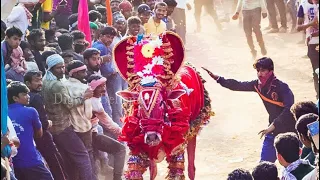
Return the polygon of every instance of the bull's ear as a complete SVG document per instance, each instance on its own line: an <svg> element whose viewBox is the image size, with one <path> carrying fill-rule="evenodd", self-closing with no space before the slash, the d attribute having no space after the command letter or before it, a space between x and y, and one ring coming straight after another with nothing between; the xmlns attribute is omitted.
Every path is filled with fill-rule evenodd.
<svg viewBox="0 0 320 180"><path fill-rule="evenodd" d="M125 101L128 102L134 102L138 100L139 94L139 93L127 91L120 91L115 94L120 97Z"/></svg>
<svg viewBox="0 0 320 180"><path fill-rule="evenodd" d="M185 94L187 92L184 90L174 90L170 92L168 96L168 99L171 100L175 100L179 98Z"/></svg>

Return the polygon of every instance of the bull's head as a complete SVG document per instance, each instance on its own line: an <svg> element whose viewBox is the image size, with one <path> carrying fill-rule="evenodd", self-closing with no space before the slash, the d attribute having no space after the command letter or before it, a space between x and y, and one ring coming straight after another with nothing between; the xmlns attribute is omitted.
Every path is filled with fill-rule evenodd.
<svg viewBox="0 0 320 180"><path fill-rule="evenodd" d="M171 100L175 100L177 99L186 93L185 90L173 90L167 93L167 90L155 87L145 87L138 92L122 91L117 93L122 99L128 102L138 102L139 103L137 118L141 121L139 121L142 132L145 136L144 137L145 143L151 146L156 146L160 144L162 140L162 135L164 124L167 123L167 117L168 109L167 102Z"/></svg>
<svg viewBox="0 0 320 180"><path fill-rule="evenodd" d="M175 76L183 63L184 55L184 50L182 41L176 34L170 33L166 33L155 37L144 37L139 35L138 37L129 37L118 43L114 49L114 60L121 75L128 83L131 91L125 91L119 92L116 94L126 101L138 103L139 104L137 116L143 133L145 134L145 143L151 146L157 146L162 140L162 134L164 125L167 121L168 108L167 101L177 99L186 92L183 90L170 90L178 83L175 81Z"/></svg>

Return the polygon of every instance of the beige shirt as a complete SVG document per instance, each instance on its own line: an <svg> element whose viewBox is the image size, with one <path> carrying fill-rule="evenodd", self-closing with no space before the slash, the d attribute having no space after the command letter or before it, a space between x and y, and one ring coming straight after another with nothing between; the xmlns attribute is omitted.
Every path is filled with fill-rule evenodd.
<svg viewBox="0 0 320 180"><path fill-rule="evenodd" d="M87 98L82 105L79 105L70 109L71 117L71 123L73 127L75 132L85 132L89 131L92 127L91 122L92 113L92 109L91 100ZM65 85L68 90L69 94L71 98L82 97L89 86L85 84L74 78L69 78L68 80L64 82Z"/></svg>

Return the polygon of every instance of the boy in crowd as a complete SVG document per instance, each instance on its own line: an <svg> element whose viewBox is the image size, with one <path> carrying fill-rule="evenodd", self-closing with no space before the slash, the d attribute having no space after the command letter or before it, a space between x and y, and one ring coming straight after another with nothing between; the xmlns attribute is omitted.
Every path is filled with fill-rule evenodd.
<svg viewBox="0 0 320 180"><path fill-rule="evenodd" d="M261 162L258 166L254 168L252 175L253 175L254 180L280 180L278 176L278 170L276 165L272 163L268 162Z"/></svg>
<svg viewBox="0 0 320 180"><path fill-rule="evenodd" d="M318 115L310 113L308 114L302 115L298 120L296 124L296 129L298 133L300 141L301 141L306 149L311 149L311 151L304 157L302 157L306 160L310 160L308 161L313 165L315 162L315 156L317 152L313 152L318 150L312 150L313 141L311 137L309 137L308 133L308 129L307 125L317 121L318 117ZM303 152L305 151L304 149Z"/></svg>
<svg viewBox="0 0 320 180"><path fill-rule="evenodd" d="M229 174L227 180L253 180L253 178L249 171L242 169L237 169L235 170Z"/></svg>
<svg viewBox="0 0 320 180"><path fill-rule="evenodd" d="M39 118L42 124L43 133L42 137L35 139L36 144L37 148L48 164L51 172L54 178L57 179L66 180L67 176L64 172L64 166L63 161L61 155L58 151L55 144L54 145L52 134L48 130L52 125L52 121L47 119L48 117L44 107L43 97L41 96L42 84L42 71L28 71L24 77L24 81L27 86L30 90L29 94L30 100L29 106L35 108L39 114Z"/></svg>
<svg viewBox="0 0 320 180"><path fill-rule="evenodd" d="M153 35L157 36L166 31L166 24L163 20L167 12L167 4L163 2L160 2L155 5L154 13L155 13L148 21L144 26L146 35Z"/></svg>
<svg viewBox="0 0 320 180"><path fill-rule="evenodd" d="M240 12L242 9L243 19L243 27L246 35L247 41L248 44L251 51L252 57L255 60L257 56L257 52L254 46L254 43L252 35L253 31L255 34L260 47L262 56L265 56L267 53L261 30L261 16L266 19L267 15L267 9L264 0L239 0L237 6L235 15L233 16L233 20L237 20L239 18Z"/></svg>
<svg viewBox="0 0 320 180"><path fill-rule="evenodd" d="M33 142L34 140L34 136L38 138L42 137L43 133L38 113L34 108L30 107L26 107L29 103L30 98L28 94L29 90L27 86L20 82L12 82L7 86L8 94L7 93L9 105L8 112L9 116L12 121L18 137L21 143L19 148L19 152L13 159L14 169L17 179L22 180L33 179L54 180L49 170L47 169L42 161L42 156L37 150Z"/></svg>
<svg viewBox="0 0 320 180"><path fill-rule="evenodd" d="M11 59L10 57L12 53L13 49L14 49L18 48L21 42L21 39L23 34L21 30L13 26L5 31L5 40L1 42L1 48L4 61L4 65L9 64L11 64Z"/></svg>
<svg viewBox="0 0 320 180"><path fill-rule="evenodd" d="M300 159L300 142L296 134L292 133L286 133L282 134L279 134L275 139L275 145L277 152L277 158L279 162L285 169L283 170L282 177L281 179L290 180L299 180L304 178L307 174L311 172L314 168L308 161Z"/></svg>
<svg viewBox="0 0 320 180"><path fill-rule="evenodd" d="M139 34L142 23L140 19L138 17L134 16L132 18L131 16L128 20L128 29L126 34L125 37L122 38L124 38L130 36L137 36Z"/></svg>

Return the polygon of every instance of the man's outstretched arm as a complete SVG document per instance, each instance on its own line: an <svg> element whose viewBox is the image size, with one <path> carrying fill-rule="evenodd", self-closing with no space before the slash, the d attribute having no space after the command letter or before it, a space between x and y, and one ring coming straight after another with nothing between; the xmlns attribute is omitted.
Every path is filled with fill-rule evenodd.
<svg viewBox="0 0 320 180"><path fill-rule="evenodd" d="M205 68L203 68L208 74L222 86L231 90L236 91L250 91L254 92L255 90L254 86L257 84L257 80L249 81L243 81L243 82L232 79L226 79L222 77L215 74L214 74Z"/></svg>

